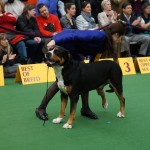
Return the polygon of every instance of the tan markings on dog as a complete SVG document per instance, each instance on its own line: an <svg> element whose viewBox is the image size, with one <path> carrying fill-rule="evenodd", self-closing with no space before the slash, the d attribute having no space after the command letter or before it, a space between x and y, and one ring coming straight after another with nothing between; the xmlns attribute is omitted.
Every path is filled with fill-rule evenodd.
<svg viewBox="0 0 150 150"><path fill-rule="evenodd" d="M99 88L97 90L98 95L100 95L102 99L102 107L104 108L105 105L107 101L106 100L105 93L103 89Z"/></svg>
<svg viewBox="0 0 150 150"><path fill-rule="evenodd" d="M69 125L72 125L73 121L75 118L76 111L77 103L75 103L74 105L74 109L73 107L72 110L70 113L69 118L67 122Z"/></svg>
<svg viewBox="0 0 150 150"><path fill-rule="evenodd" d="M62 93L61 94L61 108L59 116L59 118L63 118L65 115L65 111L67 104L68 100L68 96Z"/></svg>
<svg viewBox="0 0 150 150"><path fill-rule="evenodd" d="M123 116L124 114L124 99L123 95L118 93L116 89L111 82L109 84L111 85L118 98L120 102L120 111Z"/></svg>
<svg viewBox="0 0 150 150"><path fill-rule="evenodd" d="M51 58L54 62L60 61L58 62L61 64L65 63L64 62L64 58L61 58L54 54L53 55Z"/></svg>

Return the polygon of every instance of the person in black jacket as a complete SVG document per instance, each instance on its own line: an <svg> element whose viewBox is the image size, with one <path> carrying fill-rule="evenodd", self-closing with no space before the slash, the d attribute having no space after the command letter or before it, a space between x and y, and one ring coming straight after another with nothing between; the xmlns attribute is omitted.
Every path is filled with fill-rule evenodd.
<svg viewBox="0 0 150 150"><path fill-rule="evenodd" d="M36 12L35 11L35 6L31 4L27 4L24 9L22 15L18 17L16 26L17 30L22 31L27 33L40 34L40 33L35 17ZM38 63L42 62L43 56L42 47L43 49L44 44L44 40L39 37L34 37L34 38L27 36L26 37L26 41L25 41L27 48L28 46L28 51L29 55L31 58L33 63Z"/></svg>

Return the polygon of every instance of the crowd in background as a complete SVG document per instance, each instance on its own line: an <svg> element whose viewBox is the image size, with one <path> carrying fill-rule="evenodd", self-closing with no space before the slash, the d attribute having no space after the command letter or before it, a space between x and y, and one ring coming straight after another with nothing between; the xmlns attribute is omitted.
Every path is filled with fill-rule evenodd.
<svg viewBox="0 0 150 150"><path fill-rule="evenodd" d="M18 0L0 0L0 26L8 28L15 32L12 32L0 27L0 65L3 65L6 69L5 68L6 73L14 72L19 64L23 64L40 63L45 61L44 54L47 50L46 46L53 36L54 36L61 32L65 29L94 30L104 28L112 23L116 23L119 18L126 23L126 34L122 37L120 53L121 53L121 57L131 56L130 47L130 43L133 42L140 44L137 54L139 56L150 56L150 0L90 0L86 1L80 0ZM18 34L14 31L21 31L35 35L33 36ZM37 35L43 35L48 36L44 38ZM13 66L13 70L8 67Z"/></svg>

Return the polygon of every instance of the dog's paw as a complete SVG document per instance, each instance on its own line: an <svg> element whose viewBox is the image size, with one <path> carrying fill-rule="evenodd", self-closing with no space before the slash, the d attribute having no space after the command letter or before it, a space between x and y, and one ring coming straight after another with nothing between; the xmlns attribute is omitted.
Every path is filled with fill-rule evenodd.
<svg viewBox="0 0 150 150"><path fill-rule="evenodd" d="M72 127L72 125L70 125L67 123L63 125L63 128L67 129L71 129Z"/></svg>
<svg viewBox="0 0 150 150"><path fill-rule="evenodd" d="M104 109L107 109L108 107L108 103L107 100L103 106Z"/></svg>
<svg viewBox="0 0 150 150"><path fill-rule="evenodd" d="M53 121L52 122L56 124L57 124L61 123L63 118L58 118L60 117L53 119Z"/></svg>
<svg viewBox="0 0 150 150"><path fill-rule="evenodd" d="M119 118L124 118L126 116L120 112L117 114L118 119Z"/></svg>

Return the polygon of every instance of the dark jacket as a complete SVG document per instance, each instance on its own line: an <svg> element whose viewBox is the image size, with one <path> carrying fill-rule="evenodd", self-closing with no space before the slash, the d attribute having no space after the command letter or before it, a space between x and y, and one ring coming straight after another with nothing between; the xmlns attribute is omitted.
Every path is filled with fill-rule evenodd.
<svg viewBox="0 0 150 150"><path fill-rule="evenodd" d="M16 27L17 30L29 33L36 34L40 34L40 32L35 18L32 18L28 20L25 16L21 15L22 16L19 16L17 20Z"/></svg>
<svg viewBox="0 0 150 150"><path fill-rule="evenodd" d="M127 25L126 26L126 30L125 35L132 34L130 33L137 34L142 32L142 30L138 28L139 27L141 26L137 26L137 27L136 29L135 27L128 25L129 24L132 24L137 18L137 17L133 15L132 14L129 22L128 21L124 15L123 12L120 16L120 18L121 20L127 22L125 23L129 23Z"/></svg>
<svg viewBox="0 0 150 150"><path fill-rule="evenodd" d="M62 17L61 16L60 21L62 28L75 29L77 29L76 23L74 18L72 16L73 27L71 24L69 20L66 15Z"/></svg>

